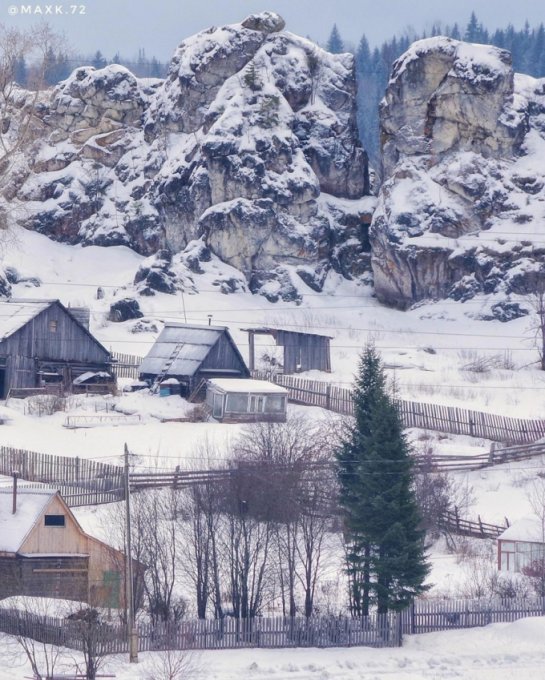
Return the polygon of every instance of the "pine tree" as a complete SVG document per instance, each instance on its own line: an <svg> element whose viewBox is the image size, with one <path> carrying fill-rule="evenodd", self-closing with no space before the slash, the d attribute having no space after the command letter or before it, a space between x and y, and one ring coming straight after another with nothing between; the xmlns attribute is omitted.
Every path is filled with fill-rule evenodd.
<svg viewBox="0 0 545 680"><path fill-rule="evenodd" d="M475 12L472 12L471 16L466 29L464 36L464 40L470 42L478 42L480 35L480 25L476 16Z"/></svg>
<svg viewBox="0 0 545 680"><path fill-rule="evenodd" d="M337 54L341 53L345 51L344 43L341 37L338 29L335 23L330 35L326 45L326 48L330 53Z"/></svg>
<svg viewBox="0 0 545 680"><path fill-rule="evenodd" d="M344 512L347 572L349 577L351 610L354 615L368 614L370 605L375 605L379 614L405 608L413 598L427 589L423 584L428 570L424 552L424 533L420 527L420 518L412 483L412 463L397 406L388 392L384 371L378 354L373 346L367 346L361 356L354 392L355 417L337 454L341 506Z"/></svg>
<svg viewBox="0 0 545 680"><path fill-rule="evenodd" d="M94 56L92 62L92 66L96 69L100 69L104 68L107 64L107 62L102 53L102 52L98 49Z"/></svg>

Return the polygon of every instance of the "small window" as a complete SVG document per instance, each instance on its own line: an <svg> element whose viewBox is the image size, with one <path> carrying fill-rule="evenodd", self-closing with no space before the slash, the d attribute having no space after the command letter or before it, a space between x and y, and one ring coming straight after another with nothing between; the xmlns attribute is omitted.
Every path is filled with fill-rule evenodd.
<svg viewBox="0 0 545 680"><path fill-rule="evenodd" d="M49 331L53 333L56 333L57 331L57 320L50 320L49 323Z"/></svg>
<svg viewBox="0 0 545 680"><path fill-rule="evenodd" d="M45 526L54 527L65 527L65 515L45 515Z"/></svg>

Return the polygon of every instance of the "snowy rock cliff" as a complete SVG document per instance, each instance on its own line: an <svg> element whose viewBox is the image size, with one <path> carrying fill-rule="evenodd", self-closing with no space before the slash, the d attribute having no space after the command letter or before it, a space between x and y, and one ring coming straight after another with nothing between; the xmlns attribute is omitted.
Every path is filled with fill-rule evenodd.
<svg viewBox="0 0 545 680"><path fill-rule="evenodd" d="M272 298L296 296L297 281L320 291L331 268L348 278L359 277L369 270L368 227L376 200L369 196L367 158L359 142L355 120L355 82L353 58L349 55L330 55L308 41L283 31L284 21L275 13L263 12L238 24L206 30L182 42L174 54L166 80L139 80L122 66L79 68L54 90L50 102L38 112L46 130L4 191L5 199L20 204L19 222L50 237L70 243L110 245L125 244L153 258L137 278L149 295L156 289L172 292L183 285L184 272L199 273L199 258L216 257L240 272L248 287Z"/></svg>
<svg viewBox="0 0 545 680"><path fill-rule="evenodd" d="M479 293L522 294L535 289L536 279L545 274L545 81L512 74L510 53L493 47L463 43L446 38L433 38L417 42L394 65L391 79L381 107L381 128L383 156L383 182L370 233L374 279L377 297L388 304L405 307L421 299L449 297L465 300Z"/></svg>

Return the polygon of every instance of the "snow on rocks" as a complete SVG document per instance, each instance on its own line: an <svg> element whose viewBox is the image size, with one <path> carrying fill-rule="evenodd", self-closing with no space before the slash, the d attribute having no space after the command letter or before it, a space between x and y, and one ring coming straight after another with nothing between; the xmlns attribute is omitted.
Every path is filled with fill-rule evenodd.
<svg viewBox="0 0 545 680"><path fill-rule="evenodd" d="M493 47L463 43L447 38L438 37L416 42L396 63L381 110L384 181L371 228L372 264L377 295L383 301L403 308L421 299L449 296L463 301L481 292L522 295L535 288L535 271L545 268L545 252L542 246L545 211L545 170L541 161L545 147L545 81L512 74L510 53Z"/></svg>
<svg viewBox="0 0 545 680"><path fill-rule="evenodd" d="M331 268L348 278L360 277L363 258L345 258L341 267L334 251L347 239L355 252L365 251L359 232L367 230L370 212L363 219L359 199L369 191L366 155L359 144L355 116L355 81L353 56L329 54L309 41L283 31L285 21L272 11L251 15L241 23L207 29L179 44L165 80L138 79L125 68L114 64L101 69L80 67L54 89L43 117L49 127L27 160L29 172L20 182L12 200L25 205L19 223L52 238L73 244L128 245L144 256L169 250L171 257L199 238L229 266L238 268L253 291L261 291L264 280L286 281L288 270L315 273L298 281L304 290L309 279L319 288ZM152 267L147 274L156 282L142 284L142 291L175 290L179 283L163 268ZM322 194L346 199L332 211L328 202L316 201ZM358 222L360 227L343 238L345 222ZM256 215L264 230L254 231ZM352 272L351 260L360 262Z"/></svg>

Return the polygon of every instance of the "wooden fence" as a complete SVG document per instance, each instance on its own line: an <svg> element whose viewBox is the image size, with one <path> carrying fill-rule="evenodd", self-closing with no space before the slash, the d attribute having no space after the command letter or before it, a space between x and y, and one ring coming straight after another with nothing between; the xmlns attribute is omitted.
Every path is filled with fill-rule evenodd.
<svg viewBox="0 0 545 680"><path fill-rule="evenodd" d="M373 615L359 618L340 617L286 618L280 617L243 619L227 618L219 620L199 620L185 621L175 624L137 624L139 651L153 651L173 649L192 649L196 650L254 648L325 647L358 646L387 647L401 646L401 616L395 612L382 616ZM66 619L40 616L17 610L0 608L0 631L8 634L29 637L42 642L81 650L86 634L83 623ZM125 625L96 624L91 633L101 654L114 654L128 651L127 634Z"/></svg>
<svg viewBox="0 0 545 680"><path fill-rule="evenodd" d="M143 357L135 355L115 352L112 352L111 356L115 363L112 364L112 371L117 378L127 378L138 379L139 375L139 368L143 360Z"/></svg>
<svg viewBox="0 0 545 680"><path fill-rule="evenodd" d="M355 646L392 647L401 645L403 635L425 633L455 629L481 627L492 623L517 621L523 617L545 616L545 598L504 598L418 600L400 613L391 612L387 615L355 618L330 616L305 618L261 617L250 619L193 620L170 624L138 623L139 651L178 649L206 650L211 649L321 647L348 647ZM121 624L98 624L86 632L84 623L73 620L41 616L18 610L0 608L0 631L8 634L29 637L42 642L81 650L85 637L91 635L101 653L109 654L128 652L127 628Z"/></svg>
<svg viewBox="0 0 545 680"><path fill-rule="evenodd" d="M121 467L81 458L58 456L4 446L0 446L0 474L10 476L15 470L21 478L28 481L51 485L58 489L69 506L78 506L114 502L124 498L123 483L123 471Z"/></svg>
<svg viewBox="0 0 545 680"><path fill-rule="evenodd" d="M509 523L507 519L504 526L487 523L482 521L479 514L477 521L468 520L460 517L456 507L455 510L445 512L437 518L437 527L451 534L471 537L476 538L488 538L495 539L509 527Z"/></svg>
<svg viewBox="0 0 545 680"><path fill-rule="evenodd" d="M531 443L545 436L545 420L532 420L513 418L461 408L428 403L401 400L397 400L405 427L412 427L483 438L511 444L520 444ZM353 415L354 409L352 391L326 382L304 379L288 375L279 374L271 376L264 373L254 372L253 376L258 379L270 379L289 390L289 401L312 406L318 406L345 415Z"/></svg>
<svg viewBox="0 0 545 680"><path fill-rule="evenodd" d="M526 460L545 455L545 442L539 443L496 448L494 444L489 452L473 456L451 455L445 454L441 455L421 456L416 456L416 467L417 471L425 470L446 472L473 471L508 463Z"/></svg>
<svg viewBox="0 0 545 680"><path fill-rule="evenodd" d="M416 634L463 628L481 627L491 623L515 621L523 617L545 616L545 598L541 597L534 598L493 598L449 600L418 600L401 614L402 634Z"/></svg>

